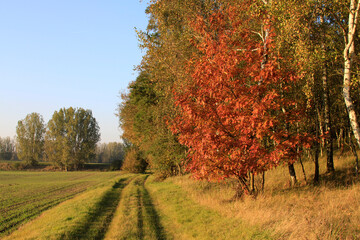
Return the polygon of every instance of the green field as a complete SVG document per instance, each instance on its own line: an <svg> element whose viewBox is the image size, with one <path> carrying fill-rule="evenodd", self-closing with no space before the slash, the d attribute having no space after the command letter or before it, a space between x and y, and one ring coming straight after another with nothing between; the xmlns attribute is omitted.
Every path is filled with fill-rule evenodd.
<svg viewBox="0 0 360 240"><path fill-rule="evenodd" d="M0 171L5 170L9 171L11 170L16 171L20 170L35 171L40 171L59 170L55 168L51 162L47 162L41 161L35 166L28 166L24 161L18 160L1 160L0 158ZM106 171L111 170L111 164L109 163L85 163L82 169L81 170L91 171L95 170L96 171Z"/></svg>
<svg viewBox="0 0 360 240"><path fill-rule="evenodd" d="M22 224L37 216L42 212L66 200L71 198L80 193L95 187L100 184L115 179L120 174L112 172L107 173L95 172L22 172L0 171L0 237L12 231Z"/></svg>

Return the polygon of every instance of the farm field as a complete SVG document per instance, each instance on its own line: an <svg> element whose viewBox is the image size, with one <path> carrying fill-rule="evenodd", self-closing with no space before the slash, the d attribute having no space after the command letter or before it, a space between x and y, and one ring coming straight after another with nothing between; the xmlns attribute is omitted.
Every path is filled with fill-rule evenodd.
<svg viewBox="0 0 360 240"><path fill-rule="evenodd" d="M16 160L1 160L0 158L0 172L1 170L12 171L22 170L31 171L49 171L53 170L54 171L56 170L53 166L51 162L39 162L38 165L34 166L27 166L25 162L24 161ZM82 170L91 171L105 171L109 170L111 166L110 163L85 163Z"/></svg>
<svg viewBox="0 0 360 240"><path fill-rule="evenodd" d="M20 225L32 219L45 210L50 208L64 201L73 197L78 194L117 177L120 174L113 172L42 172L0 171L0 237L10 233Z"/></svg>

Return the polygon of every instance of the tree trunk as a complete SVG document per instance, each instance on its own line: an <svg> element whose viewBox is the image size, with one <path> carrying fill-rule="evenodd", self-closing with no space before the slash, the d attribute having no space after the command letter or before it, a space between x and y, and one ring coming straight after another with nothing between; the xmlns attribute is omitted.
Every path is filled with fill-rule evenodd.
<svg viewBox="0 0 360 240"><path fill-rule="evenodd" d="M320 135L320 130L317 124L315 126L315 132L317 140L317 141L315 141L313 145L314 147L314 162L315 166L314 179L314 184L317 184L319 181L319 156L321 145L320 147L320 142L318 140Z"/></svg>
<svg viewBox="0 0 360 240"><path fill-rule="evenodd" d="M359 147L360 147L360 130L353 102L350 92L351 84L351 69L353 60L355 56L355 45L354 40L356 29L357 19L360 5L360 1L356 2L355 0L351 0L350 4L350 8L348 26L348 33L346 38L345 36L345 48L343 53L344 61L344 67L343 90L343 96L347 110L351 127L355 138Z"/></svg>
<svg viewBox="0 0 360 240"><path fill-rule="evenodd" d="M337 141L338 149L340 149L340 157L343 153L344 147L343 139L344 139L343 135L344 137L344 130L345 129L341 128L339 133L337 137Z"/></svg>
<svg viewBox="0 0 360 240"><path fill-rule="evenodd" d="M351 138L350 139L350 144L352 152L355 158L355 174L358 175L359 173L359 159L356 151L356 147Z"/></svg>
<svg viewBox="0 0 360 240"><path fill-rule="evenodd" d="M304 178L305 182L307 183L306 171L305 170L302 160L301 156L299 156L299 161L301 165Z"/></svg>
<svg viewBox="0 0 360 240"><path fill-rule="evenodd" d="M182 174L182 169L180 165L181 164L176 164L178 169L178 175L182 175L183 173Z"/></svg>
<svg viewBox="0 0 360 240"><path fill-rule="evenodd" d="M294 165L289 163L288 166L290 176L291 182L291 186L295 186L295 185L297 182L296 174L295 170Z"/></svg>
<svg viewBox="0 0 360 240"><path fill-rule="evenodd" d="M325 137L325 141L324 141L326 149L327 159L327 171L328 173L332 173L336 170L334 169L333 154L333 146L332 127L331 122L330 107L329 88L328 84L327 67L326 63L324 60L323 67L322 80L323 84L323 88L324 110L324 121ZM324 56L326 51L324 43L323 46Z"/></svg>
<svg viewBox="0 0 360 240"><path fill-rule="evenodd" d="M315 154L314 159L315 167L314 178L314 182L316 185L319 181L319 152L320 152L319 150L320 146L319 148L319 143L316 143L316 145L314 151L315 151L314 156Z"/></svg>
<svg viewBox="0 0 360 240"><path fill-rule="evenodd" d="M249 195L247 194L251 193L251 192L247 183L247 179L246 179L243 177L238 177L238 183L236 187L235 194L232 199L235 200L241 199L244 195Z"/></svg>
<svg viewBox="0 0 360 240"><path fill-rule="evenodd" d="M255 187L255 176L252 172L251 174L251 194L255 194L255 190L256 192Z"/></svg>
<svg viewBox="0 0 360 240"><path fill-rule="evenodd" d="M317 129L318 128L320 132L319 132L321 136L324 136L324 129L322 123L323 123L323 119L321 113L320 107L318 106L317 105L316 111L317 111L318 119L318 124ZM323 147L325 144L325 142L323 138L321 138L320 141L321 141L320 144L320 148L319 148L321 156L323 156ZM316 104L318 105L320 104Z"/></svg>

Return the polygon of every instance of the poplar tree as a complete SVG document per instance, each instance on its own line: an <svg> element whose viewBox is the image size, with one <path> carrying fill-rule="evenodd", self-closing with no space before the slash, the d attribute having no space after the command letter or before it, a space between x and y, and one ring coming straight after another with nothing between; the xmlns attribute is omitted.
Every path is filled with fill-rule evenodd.
<svg viewBox="0 0 360 240"><path fill-rule="evenodd" d="M16 136L17 148L17 152L19 159L20 159L26 162L26 164L32 165L36 165L41 158L42 158L44 146L44 139L45 127L44 122L42 116L38 113L32 113L27 115L25 119L18 121L18 124L16 128L17 138Z"/></svg>
<svg viewBox="0 0 360 240"><path fill-rule="evenodd" d="M63 108L58 111L55 111L51 119L48 124L48 129L45 138L46 139L45 150L47 158L57 166L67 171L72 169L76 170L83 166L83 164L95 157L96 145L99 140L100 140L99 127L90 110L85 110L81 108L75 109L71 107L67 109Z"/></svg>

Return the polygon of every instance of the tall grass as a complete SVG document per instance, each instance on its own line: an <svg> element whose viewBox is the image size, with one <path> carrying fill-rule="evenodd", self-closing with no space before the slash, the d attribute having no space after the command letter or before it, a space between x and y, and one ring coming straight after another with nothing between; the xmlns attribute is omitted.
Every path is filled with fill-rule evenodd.
<svg viewBox="0 0 360 240"><path fill-rule="evenodd" d="M266 184L264 193L260 193L255 200L249 196L241 201L230 201L234 193L234 186L232 180L225 183L196 182L188 177L190 176L177 177L167 180L183 188L192 200L204 206L210 207L225 216L243 220L247 223L258 226L275 233L276 239L360 239L360 190L359 177L353 176L353 158L349 156L336 156L335 161L336 171L334 175L325 175L325 158L321 159L322 164L321 173L321 182L314 186L311 182L313 176L314 169L312 161L308 161L303 164L307 174L308 184L304 179L300 164L296 165L299 182L294 188L289 186L289 175L286 167L280 167L266 173Z"/></svg>

